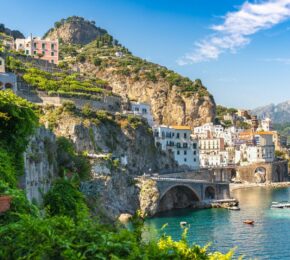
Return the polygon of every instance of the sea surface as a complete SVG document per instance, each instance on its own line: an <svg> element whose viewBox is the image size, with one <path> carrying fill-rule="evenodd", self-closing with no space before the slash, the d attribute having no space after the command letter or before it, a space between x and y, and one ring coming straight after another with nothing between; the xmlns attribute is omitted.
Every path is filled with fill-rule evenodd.
<svg viewBox="0 0 290 260"><path fill-rule="evenodd" d="M176 240L180 240L183 229L179 226L181 221L186 221L190 226L188 233L188 242L204 246L211 242L210 250L215 251L228 252L230 249L235 248L235 258L241 255L246 259L290 259L290 209L270 209L271 201L290 201L290 188L272 188L256 187L233 191L232 196L239 200L241 211L232 211L225 209L185 210L177 210L163 213L146 221L144 236L148 238L152 238L157 237L164 233L171 236ZM256 222L253 226L244 224L243 221L247 219L252 219ZM164 224L168 224L162 231L161 229Z"/></svg>

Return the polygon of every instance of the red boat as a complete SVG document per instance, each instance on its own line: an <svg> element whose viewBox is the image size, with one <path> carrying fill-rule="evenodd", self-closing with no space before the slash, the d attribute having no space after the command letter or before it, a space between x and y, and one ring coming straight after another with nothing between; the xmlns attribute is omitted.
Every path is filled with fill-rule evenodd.
<svg viewBox="0 0 290 260"><path fill-rule="evenodd" d="M254 224L254 220L246 220L242 223L252 225Z"/></svg>

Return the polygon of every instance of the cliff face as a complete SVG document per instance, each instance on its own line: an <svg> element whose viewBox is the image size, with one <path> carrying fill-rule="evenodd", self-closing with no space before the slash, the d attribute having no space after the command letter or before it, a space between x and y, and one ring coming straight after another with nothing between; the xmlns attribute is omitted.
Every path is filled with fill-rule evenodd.
<svg viewBox="0 0 290 260"><path fill-rule="evenodd" d="M156 83L146 79L134 81L132 77L120 75L112 72L112 68L100 70L95 66L86 62L85 64L78 64L81 71L94 75L108 81L113 89L113 91L119 95L128 97L129 99L150 104L154 119L158 124L175 125L188 125L192 127L213 121L215 117L215 103L213 97L210 95L201 95L198 93L188 95L180 93L178 86L171 86L165 79L159 79Z"/></svg>
<svg viewBox="0 0 290 260"><path fill-rule="evenodd" d="M87 21L80 17L70 17L55 23L55 28L51 29L45 34L44 38L57 39L61 39L62 43L79 44L87 44L92 41L96 39L96 38L105 34L106 30L96 27L93 22Z"/></svg>
<svg viewBox="0 0 290 260"><path fill-rule="evenodd" d="M54 125L54 133L58 136L64 136L71 139L75 145L76 151L88 154L91 159L92 169L92 177L90 181L82 183L81 190L92 200L93 206L98 213L102 213L111 219L117 219L121 213L127 213L134 214L135 211L140 208L139 196L140 190L136 184L134 177L150 171L155 172L159 169L173 169L177 166L171 155L167 155L157 149L154 144L153 136L148 125L143 121L135 121L122 115L108 116L102 116L102 121L96 121L96 117L86 118L70 112L57 112L51 107L42 119L42 122L49 126L51 118L53 118L56 112L57 116Z"/></svg>
<svg viewBox="0 0 290 260"><path fill-rule="evenodd" d="M36 133L32 136L29 144L24 155L24 166L25 174L22 178L22 185L26 192L27 198L31 201L35 200L36 202L41 203L42 201L42 195L46 193L50 188L53 181L57 176L57 171L56 152L57 148L55 135L50 131L42 127L37 129Z"/></svg>

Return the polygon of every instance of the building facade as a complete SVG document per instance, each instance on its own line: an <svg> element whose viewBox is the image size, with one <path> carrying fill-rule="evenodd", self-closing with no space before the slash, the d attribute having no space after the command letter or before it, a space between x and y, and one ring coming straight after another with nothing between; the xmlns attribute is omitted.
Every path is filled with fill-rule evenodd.
<svg viewBox="0 0 290 260"><path fill-rule="evenodd" d="M149 104L136 102L131 102L131 110L134 114L142 117L146 119L148 123L151 127L155 124L154 123L153 117L151 111L151 106Z"/></svg>
<svg viewBox="0 0 290 260"><path fill-rule="evenodd" d="M190 127L184 126L154 126L153 129L155 141L156 145L164 151L169 151L173 153L175 159L179 166L186 166L193 170L198 170L200 166L199 161L199 151L198 144L197 140L191 138L192 131L191 131Z"/></svg>
<svg viewBox="0 0 290 260"><path fill-rule="evenodd" d="M15 49L18 51L22 51L27 55L44 60L45 60L51 63L58 64L59 58L59 44L58 40L41 39L40 37L34 37L30 36L29 38L25 39L16 39L15 42Z"/></svg>

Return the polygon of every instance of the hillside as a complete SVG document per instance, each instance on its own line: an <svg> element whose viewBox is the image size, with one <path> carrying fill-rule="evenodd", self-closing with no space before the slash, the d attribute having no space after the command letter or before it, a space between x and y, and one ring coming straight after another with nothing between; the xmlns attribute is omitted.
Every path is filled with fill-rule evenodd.
<svg viewBox="0 0 290 260"><path fill-rule="evenodd" d="M276 105L274 104L270 104L266 106L260 107L257 108L252 110L253 114L255 114L260 118L268 117L272 119L273 123L277 124L281 124L290 122L290 101L287 101Z"/></svg>
<svg viewBox="0 0 290 260"><path fill-rule="evenodd" d="M74 16L66 19L62 19L54 24L54 28L50 28L44 36L44 38L56 39L57 37L62 42L66 44L87 44L93 40L107 33L106 30L96 27L94 21L87 21L81 17Z"/></svg>
<svg viewBox="0 0 290 260"><path fill-rule="evenodd" d="M0 33L7 34L5 35L12 36L14 39L19 38L23 38L21 39L25 38L23 34L20 31L16 30L12 30L8 28L5 27L5 25L0 23Z"/></svg>
<svg viewBox="0 0 290 260"><path fill-rule="evenodd" d="M187 124L191 126L213 121L215 117L215 102L212 96L207 90L200 80L193 81L157 64L152 63L132 55L128 49L123 46L115 39L104 30L95 26L93 22L86 21L82 18L76 17L71 17L56 23L56 27L53 28L44 36L52 38L57 36L61 38L61 48L63 61L60 65L64 67L78 67L82 73L105 80L109 83L112 88L114 93L118 94L128 99L151 104L154 119L161 124ZM84 31L86 36L82 36Z"/></svg>

